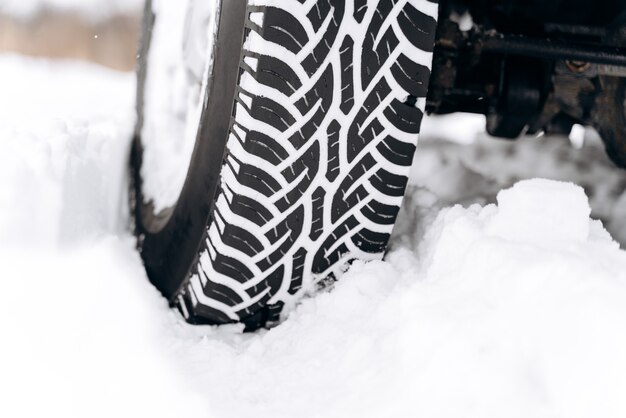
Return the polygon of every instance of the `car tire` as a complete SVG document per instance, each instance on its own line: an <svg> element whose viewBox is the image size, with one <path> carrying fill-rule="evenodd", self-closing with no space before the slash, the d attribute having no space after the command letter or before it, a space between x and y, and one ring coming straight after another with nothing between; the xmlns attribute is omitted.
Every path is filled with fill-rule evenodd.
<svg viewBox="0 0 626 418"><path fill-rule="evenodd" d="M141 190L144 182L142 128L151 34L155 19L148 2L145 13L138 74L137 127L132 153L132 195L138 244L150 281L193 323L221 324L243 322L250 331L278 320L285 306L292 306L298 299L337 278L353 260L382 259L405 191L424 111L434 45L438 6L433 0L222 0L214 59L191 162L180 197L174 207L158 212Z"/></svg>

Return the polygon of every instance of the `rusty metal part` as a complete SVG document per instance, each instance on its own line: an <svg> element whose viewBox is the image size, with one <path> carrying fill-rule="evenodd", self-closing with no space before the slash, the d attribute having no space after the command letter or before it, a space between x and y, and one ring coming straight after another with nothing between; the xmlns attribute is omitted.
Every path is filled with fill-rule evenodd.
<svg viewBox="0 0 626 418"><path fill-rule="evenodd" d="M626 66L626 48L603 45L590 45L578 43L528 37L523 35L506 35L493 32L487 34L480 40L483 52L523 56L552 60L566 60L611 65Z"/></svg>
<svg viewBox="0 0 626 418"><path fill-rule="evenodd" d="M576 73L583 73L588 70L591 66L592 65L590 62L573 60L568 60L566 61L565 62L567 67L571 72Z"/></svg>

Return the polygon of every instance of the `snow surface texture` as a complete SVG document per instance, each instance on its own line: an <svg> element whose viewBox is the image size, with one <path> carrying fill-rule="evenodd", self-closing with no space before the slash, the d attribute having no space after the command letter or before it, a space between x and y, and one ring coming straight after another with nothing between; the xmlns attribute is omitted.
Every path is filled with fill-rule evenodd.
<svg viewBox="0 0 626 418"><path fill-rule="evenodd" d="M584 146L581 150L572 147L572 141L565 137L537 138L526 138L521 141L505 141L490 139L484 132L484 118L474 115L457 114L449 116L425 119L420 140L420 148L412 168L408 197L404 202L411 210L400 220L405 230L410 222L419 229L424 222L428 224L441 208L458 204L465 205L495 203L497 193L520 180L536 177L576 183L584 188L591 204L592 218L601 220L616 240L626 247L626 172L616 169L608 159L598 134L592 128L583 132Z"/></svg>
<svg viewBox="0 0 626 418"><path fill-rule="evenodd" d="M131 74L115 73L87 64L51 63L13 56L2 56L0 63L0 248L18 244L44 246L52 246L120 231L120 216L126 212L120 205L128 199L124 189L130 133L133 127L134 78Z"/></svg>
<svg viewBox="0 0 626 418"><path fill-rule="evenodd" d="M26 20L33 19L44 13L69 13L76 14L92 22L99 22L104 21L116 15L127 15L132 14L137 15L142 10L145 0L2 0L0 3L0 13L19 19Z"/></svg>
<svg viewBox="0 0 626 418"><path fill-rule="evenodd" d="M217 33L219 14L219 4L216 0L199 3L204 7L199 7L186 0L156 0L151 4L156 18L149 52L145 91L145 118L142 133L143 155L142 172L145 203L153 203L155 213L174 206L177 202L184 185L195 144L209 76L213 74L213 51ZM206 34L197 33L198 28L207 28Z"/></svg>
<svg viewBox="0 0 626 418"><path fill-rule="evenodd" d="M516 145L480 137L468 146L436 139L438 120L429 121L390 254L386 262L356 263L332 290L305 301L278 328L245 336L239 327L191 327L182 323L147 281L129 233L124 230L123 178L132 127L133 77L82 64L56 63L0 56L0 277L5 297L0 305L0 416L109 416L312 417L624 417L626 406L626 256L590 212L618 231L625 222L624 174L610 168L597 141L587 141L581 150L573 150L566 139L524 140ZM591 195L591 209L582 188L569 183L536 180L515 182L536 175L581 183ZM462 136L472 129L473 119L446 119ZM445 208L458 201L467 205Z"/></svg>

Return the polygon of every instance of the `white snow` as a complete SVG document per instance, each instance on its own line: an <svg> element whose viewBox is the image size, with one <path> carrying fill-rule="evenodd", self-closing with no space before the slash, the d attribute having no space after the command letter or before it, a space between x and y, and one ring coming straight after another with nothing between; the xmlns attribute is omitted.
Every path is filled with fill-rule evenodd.
<svg viewBox="0 0 626 418"><path fill-rule="evenodd" d="M483 205L496 202L496 196L500 190L509 188L521 180L536 177L574 183L582 187L589 198L592 211L592 218L601 220L613 236L622 244L626 244L626 222L623 217L626 212L626 171L617 170L607 157L598 134L593 129L586 129L581 149L575 149L567 137L530 137L517 141L495 140L484 134L484 116L459 114L450 116L425 119L425 124L413 167L406 204L417 210L416 217L410 212L401 217L401 228L425 228L420 218L431 218L442 208L456 204L470 205L476 203ZM405 225L410 222L417 226ZM454 137L455 129L459 134Z"/></svg>
<svg viewBox="0 0 626 418"><path fill-rule="evenodd" d="M26 20L35 18L44 13L71 13L76 14L92 22L99 22L118 15L138 14L142 10L145 0L2 0L0 3L0 13L14 18Z"/></svg>
<svg viewBox="0 0 626 418"><path fill-rule="evenodd" d="M481 115L466 114L459 113L457 114L445 115L434 118L425 118L421 127L421 133L422 137L435 137L451 142L461 144L472 144L476 139L477 134L483 132L485 127L485 117ZM464 129L458 129L461 125Z"/></svg>
<svg viewBox="0 0 626 418"><path fill-rule="evenodd" d="M522 243L530 243L545 247L548 251L556 244L567 242L583 243L589 238L589 219L591 211L588 201L583 189L578 186L540 179L518 182L512 188L499 193L497 199L499 213L494 218L489 229L490 234Z"/></svg>
<svg viewBox="0 0 626 418"><path fill-rule="evenodd" d="M170 417L187 416L201 410L208 415L211 409L176 369L167 351L174 342L173 338L164 339L163 319L168 318L167 305L143 278L143 269L129 238L106 237L95 243L69 251L32 249L28 250L0 249L0 277L3 287L3 301L0 305L0 329L3 335L0 350L0 417Z"/></svg>
<svg viewBox="0 0 626 418"><path fill-rule="evenodd" d="M205 98L204 92L213 69L213 51L217 33L219 14L219 4L216 0L193 3L188 0L154 0L152 7L156 17L150 47L144 97L145 119L141 134L144 150L142 166L143 190L146 203L153 203L156 213L175 205L184 186L198 133L198 127ZM203 35L196 32L200 29L208 28Z"/></svg>
<svg viewBox="0 0 626 418"><path fill-rule="evenodd" d="M0 416L125 416L296 417L624 417L626 409L626 255L590 212L618 236L626 223L625 175L611 167L597 141L587 140L580 151L572 148L567 138L525 139L518 143L497 142L481 135L468 146L424 136L417 158L408 194L387 262L356 263L333 289L303 302L283 324L271 330L243 336L240 327L187 327L148 283L129 233L124 228L123 180L132 125L133 77L82 64L47 62L12 56L0 57L0 278L5 296L0 304ZM472 128L460 119L450 118L460 136ZM561 181L538 180L518 181L537 176Z"/></svg>
<svg viewBox="0 0 626 418"><path fill-rule="evenodd" d="M19 244L53 247L61 243L67 244L121 230L127 211L121 206L128 198L124 189L130 138L133 126L134 75L112 72L93 65L78 63L54 63L14 56L1 56L0 64L0 248Z"/></svg>

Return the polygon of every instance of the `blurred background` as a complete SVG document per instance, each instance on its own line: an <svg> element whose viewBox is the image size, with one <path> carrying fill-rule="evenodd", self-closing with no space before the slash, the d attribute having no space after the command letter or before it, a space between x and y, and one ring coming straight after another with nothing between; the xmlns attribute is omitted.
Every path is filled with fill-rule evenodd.
<svg viewBox="0 0 626 418"><path fill-rule="evenodd" d="M76 59L94 62L116 70L128 71L135 69L136 48L144 0L0 0L0 53L17 53L31 56L61 59Z"/></svg>

